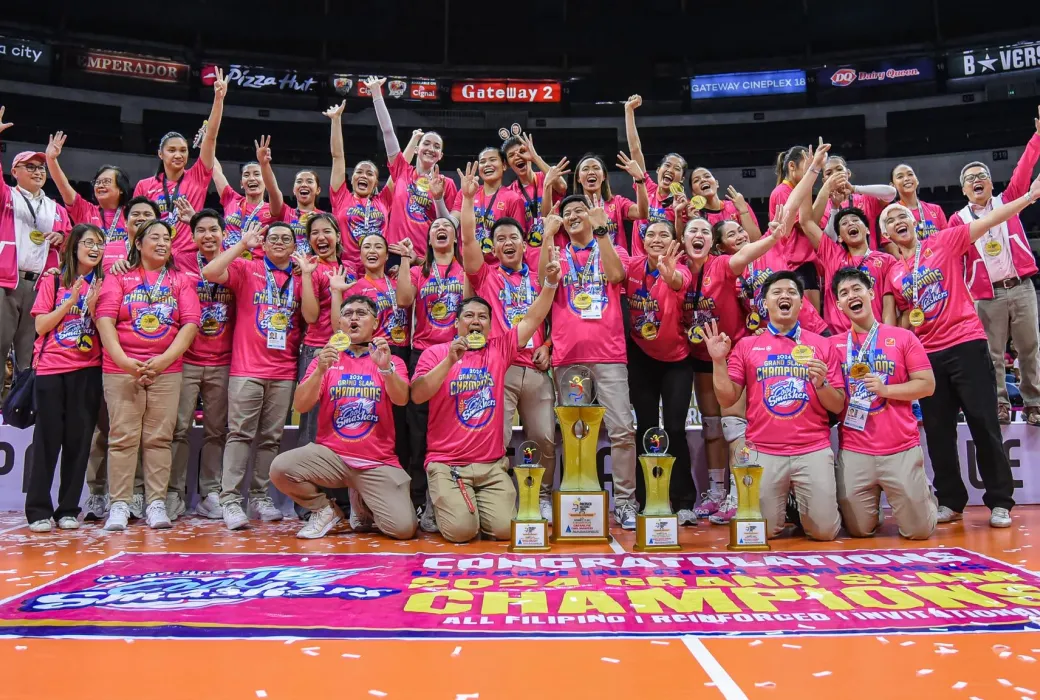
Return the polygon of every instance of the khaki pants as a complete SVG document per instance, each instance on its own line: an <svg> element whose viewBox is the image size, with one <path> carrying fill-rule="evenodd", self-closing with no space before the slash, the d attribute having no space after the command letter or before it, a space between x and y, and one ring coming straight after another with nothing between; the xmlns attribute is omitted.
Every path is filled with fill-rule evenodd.
<svg viewBox="0 0 1040 700"><path fill-rule="evenodd" d="M414 536L417 525L416 514L409 494L410 478L402 468L383 466L368 469L355 469L346 465L343 459L328 447L314 443L277 455L271 466L270 477L275 486L298 504L313 512L319 511L331 503L319 488L353 488L357 491L370 511L379 530L391 538L408 539Z"/></svg>
<svg viewBox="0 0 1040 700"><path fill-rule="evenodd" d="M184 501L186 494L186 483L189 458L189 432L192 425L198 398L201 392L203 404L203 441L199 462L199 495L202 500L210 493L219 493L221 489L221 476L224 450L227 437L229 366L202 366L185 363L183 367L181 391L172 445L172 466L169 491L178 493Z"/></svg>
<svg viewBox="0 0 1040 700"><path fill-rule="evenodd" d="M866 537L873 535L879 521L880 492L884 491L902 536L909 539L927 539L935 531L937 515L937 501L931 491L923 466L923 452L919 446L906 451L884 456L867 455L847 450L839 450L836 475L837 496L846 529L853 537Z"/></svg>
<svg viewBox="0 0 1040 700"><path fill-rule="evenodd" d="M131 375L108 373L103 376L104 391L110 415L108 458L109 491L112 502L129 502L133 494L133 484L139 449L143 468L146 504L165 498L171 470L171 454L170 447L177 416L177 403L182 378L179 372L159 375L149 387L141 387Z"/></svg>
<svg viewBox="0 0 1040 700"><path fill-rule="evenodd" d="M604 422L610 443L613 495L616 507L629 503L635 506L636 466L635 428L629 393L628 372L626 364L594 364L588 366L592 373L597 402L605 408ZM556 373L557 381L561 381L567 367L560 367ZM557 387L560 396L566 396L566 388Z"/></svg>
<svg viewBox="0 0 1040 700"><path fill-rule="evenodd" d="M1021 392L1024 406L1040 406L1040 359L1037 354L1040 349L1040 328L1038 317L1036 290L1027 278L1010 290L995 286L993 299L979 301L975 306L987 333L989 349L996 374L998 403L1009 405L1005 378L1006 374L1004 358L1009 333L1019 357L1021 372Z"/></svg>
<svg viewBox="0 0 1040 700"><path fill-rule="evenodd" d="M451 467L445 464L433 462L427 466L428 484L438 526L442 535L450 542L466 542L474 538L480 532L494 539L504 540L510 537L510 523L516 512L516 491L508 472L508 460L504 457L492 463L475 463L456 467L459 478L458 485L452 478ZM475 512L471 512L459 485L465 488L469 503L473 505Z"/></svg>
<svg viewBox="0 0 1040 700"><path fill-rule="evenodd" d="M220 499L221 505L242 501L241 491L247 471L250 449L255 439L256 447L252 480L249 491L250 499L268 497L270 465L278 453L285 423L292 400L294 382L290 380L267 380L233 376L228 379L228 436L224 452Z"/></svg>
<svg viewBox="0 0 1040 700"><path fill-rule="evenodd" d="M540 453L540 463L545 469L540 490L541 499L550 499L556 471L555 438L556 421L554 411L555 400L553 383L548 374L536 369L513 365L506 373L504 398L505 446L510 446L513 433L513 417L518 408L526 440L535 441Z"/></svg>
<svg viewBox="0 0 1040 700"><path fill-rule="evenodd" d="M801 455L791 456L770 455L760 452L758 461L763 468L760 496L761 509L771 538L783 533L786 517L786 506L789 492L793 486L804 531L811 538L822 541L830 541L836 537L841 524L836 497L834 458L832 450L828 448Z"/></svg>
<svg viewBox="0 0 1040 700"><path fill-rule="evenodd" d="M35 283L19 278L15 289L0 288L0 363L5 363L13 346L15 354L15 370L23 370L28 368L33 354L33 345L36 338L34 320L30 313L36 297ZM44 283L53 284L49 279Z"/></svg>
<svg viewBox="0 0 1040 700"><path fill-rule="evenodd" d="M103 496L107 493L109 430L109 415L106 401L102 393L100 408L98 412L97 424L93 434L86 472L86 483L91 495ZM139 452L134 479L133 494L144 494L143 463Z"/></svg>

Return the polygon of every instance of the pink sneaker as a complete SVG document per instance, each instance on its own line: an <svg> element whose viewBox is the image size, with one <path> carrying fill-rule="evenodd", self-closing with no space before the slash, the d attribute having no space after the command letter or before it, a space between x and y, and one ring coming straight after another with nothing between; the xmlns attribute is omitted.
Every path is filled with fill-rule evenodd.
<svg viewBox="0 0 1040 700"><path fill-rule="evenodd" d="M709 521L713 524L724 525L728 524L735 515L737 510L737 501L735 497L731 495L726 497L718 507L717 511L709 517Z"/></svg>
<svg viewBox="0 0 1040 700"><path fill-rule="evenodd" d="M706 518L719 510L720 504L724 499L722 495L710 491L702 494L700 503L692 510L697 518Z"/></svg>

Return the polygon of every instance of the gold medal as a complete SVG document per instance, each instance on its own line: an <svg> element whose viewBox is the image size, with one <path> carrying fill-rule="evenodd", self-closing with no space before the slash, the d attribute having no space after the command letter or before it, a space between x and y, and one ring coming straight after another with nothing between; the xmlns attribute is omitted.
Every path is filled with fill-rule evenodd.
<svg viewBox="0 0 1040 700"><path fill-rule="evenodd" d="M514 312L510 317L510 328L515 327L521 322L522 322L526 315L526 313L520 312Z"/></svg>
<svg viewBox="0 0 1040 700"><path fill-rule="evenodd" d="M465 339L469 348L473 350L479 350L486 346L487 341L484 335L475 331L468 334Z"/></svg>
<svg viewBox="0 0 1040 700"><path fill-rule="evenodd" d="M695 209L702 210L706 205L706 198L700 195L697 195L691 198L690 203Z"/></svg>
<svg viewBox="0 0 1040 700"><path fill-rule="evenodd" d="M493 244L491 238L483 238L480 244L482 253L489 254L493 252Z"/></svg>
<svg viewBox="0 0 1040 700"><path fill-rule="evenodd" d="M853 379L858 380L862 380L866 375L870 373L870 367L868 364L861 362L857 362L852 365L849 370L849 376Z"/></svg>
<svg viewBox="0 0 1040 700"><path fill-rule="evenodd" d="M139 326L145 333L154 333L159 329L160 323L158 318L155 314L147 313L140 317Z"/></svg>
<svg viewBox="0 0 1040 700"><path fill-rule="evenodd" d="M910 312L909 317L910 324L915 327L921 326L925 320L925 314L921 308L917 307Z"/></svg>
<svg viewBox="0 0 1040 700"><path fill-rule="evenodd" d="M588 309L592 306L593 300L591 295L585 292L581 292L574 296L573 302L574 306L580 310L584 310Z"/></svg>
<svg viewBox="0 0 1040 700"><path fill-rule="evenodd" d="M692 344L701 344L705 339L705 334L703 329L700 325L692 326L687 333L687 337Z"/></svg>
<svg viewBox="0 0 1040 700"><path fill-rule="evenodd" d="M252 260L253 258L253 254L248 250L247 250L242 253L241 258L248 260Z"/></svg>
<svg viewBox="0 0 1040 700"><path fill-rule="evenodd" d="M649 341L654 340L658 334L657 326L653 323L648 322L641 325L640 332L643 338Z"/></svg>
<svg viewBox="0 0 1040 700"><path fill-rule="evenodd" d="M208 317L202 321L201 329L204 334L213 334L219 330L219 323L216 318Z"/></svg>
<svg viewBox="0 0 1040 700"><path fill-rule="evenodd" d="M393 342L398 345L403 344L406 340L406 333L404 328L400 327L395 327L391 329L390 335Z"/></svg>
<svg viewBox="0 0 1040 700"><path fill-rule="evenodd" d="M793 347L790 354L793 360L798 364L808 364L813 358L815 353L813 348L806 345L798 344Z"/></svg>
<svg viewBox="0 0 1040 700"><path fill-rule="evenodd" d="M342 352L348 348L351 342L349 337L344 331L338 331L332 335L328 343L338 351Z"/></svg>
<svg viewBox="0 0 1040 700"><path fill-rule="evenodd" d="M93 348L93 341L90 335L82 334L79 339L77 346L78 350L84 353L90 352Z"/></svg>
<svg viewBox="0 0 1040 700"><path fill-rule="evenodd" d="M39 230L34 229L29 232L29 237L32 243L36 245L42 245L45 241L45 235Z"/></svg>
<svg viewBox="0 0 1040 700"><path fill-rule="evenodd" d="M428 192L430 185L430 180L425 176L421 176L415 180L415 185L416 189L421 192Z"/></svg>
<svg viewBox="0 0 1040 700"><path fill-rule="evenodd" d="M270 317L269 324L270 328L276 331L285 331L288 327L288 318L286 314L279 312L274 314Z"/></svg>
<svg viewBox="0 0 1040 700"><path fill-rule="evenodd" d="M669 187L669 191L673 196L683 194L684 192L683 186L681 182L673 181Z"/></svg>
<svg viewBox="0 0 1040 700"><path fill-rule="evenodd" d="M444 302L438 301L432 305L430 312L431 317L435 320L440 321L445 319L448 315L448 307Z"/></svg>
<svg viewBox="0 0 1040 700"><path fill-rule="evenodd" d="M761 316L756 312L752 311L747 316L745 324L747 330L752 331L758 330L761 325Z"/></svg>
<svg viewBox="0 0 1040 700"><path fill-rule="evenodd" d="M984 249L987 255L994 257L998 256L1002 250L1002 245L1000 241L994 240L990 240L985 244Z"/></svg>

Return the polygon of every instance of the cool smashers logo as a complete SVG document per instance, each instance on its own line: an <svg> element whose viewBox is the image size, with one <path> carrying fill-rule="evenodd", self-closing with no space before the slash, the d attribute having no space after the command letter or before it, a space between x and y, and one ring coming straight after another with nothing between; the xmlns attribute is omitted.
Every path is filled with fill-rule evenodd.
<svg viewBox="0 0 1040 700"><path fill-rule="evenodd" d="M494 396L494 378L485 368L463 368L460 371L457 379L451 381L449 386L450 394L455 400L457 418L463 427L476 430L485 426L493 416L496 403Z"/></svg>
<svg viewBox="0 0 1040 700"><path fill-rule="evenodd" d="M770 354L762 365L756 369L756 380L762 384L763 402L767 410L776 417L786 419L795 417L801 413L808 404L810 398L806 384L808 380L808 371L806 367L796 363L789 354Z"/></svg>

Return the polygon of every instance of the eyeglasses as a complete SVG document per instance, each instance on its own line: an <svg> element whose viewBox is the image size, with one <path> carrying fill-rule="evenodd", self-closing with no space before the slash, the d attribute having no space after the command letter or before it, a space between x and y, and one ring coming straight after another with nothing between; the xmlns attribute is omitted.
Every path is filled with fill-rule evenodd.
<svg viewBox="0 0 1040 700"><path fill-rule="evenodd" d="M97 241L84 239L79 241L79 245L85 248L90 249L99 250L105 248L105 243Z"/></svg>
<svg viewBox="0 0 1040 700"><path fill-rule="evenodd" d="M279 235L270 235L266 238L267 242L272 243L284 243L291 244L296 242L294 236L286 234L288 235L277 236Z"/></svg>
<svg viewBox="0 0 1040 700"><path fill-rule="evenodd" d="M350 319L356 318L361 319L367 316L373 315L370 310L362 308L355 309L349 309L342 312L341 315L343 318Z"/></svg>
<svg viewBox="0 0 1040 700"><path fill-rule="evenodd" d="M103 178L95 180L94 185L97 186L112 186L116 183L113 179L109 178Z"/></svg>
<svg viewBox="0 0 1040 700"><path fill-rule="evenodd" d="M24 168L28 172L32 173L45 171L46 167L44 164L32 163L23 163L18 166Z"/></svg>
<svg viewBox="0 0 1040 700"><path fill-rule="evenodd" d="M966 184L971 184L977 181L985 181L990 179L990 175L984 171L974 174L970 174L965 176L964 180Z"/></svg>

